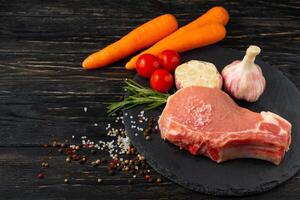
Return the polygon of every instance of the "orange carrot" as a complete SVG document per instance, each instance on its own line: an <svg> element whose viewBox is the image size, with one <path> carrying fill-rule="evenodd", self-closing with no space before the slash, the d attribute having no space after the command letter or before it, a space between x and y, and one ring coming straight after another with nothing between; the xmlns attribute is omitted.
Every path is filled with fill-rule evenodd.
<svg viewBox="0 0 300 200"><path fill-rule="evenodd" d="M191 29L204 25L210 23L219 23L225 26L226 26L229 20L229 15L227 10L223 7L219 6L216 6L210 9L205 13L195 20L191 22L182 28L186 28Z"/></svg>
<svg viewBox="0 0 300 200"><path fill-rule="evenodd" d="M155 18L147 22L136 28L126 35L119 40L113 43L99 51L92 54L85 59L82 64L83 68L88 69L93 69L102 67L110 64L128 56L136 52L137 51L150 46L175 31L178 27L177 20L173 15L169 14L165 14Z"/></svg>
<svg viewBox="0 0 300 200"><path fill-rule="evenodd" d="M179 38L183 40L183 42L186 38L186 35L190 32L197 28L198 28L207 24L215 23L219 23L225 26L228 22L229 20L229 16L227 11L224 7L216 6L218 7L214 7L209 10L204 14L195 20L177 30L177 31L171 34L158 42L153 46L134 57L125 65L126 69L133 69L135 68L135 64L139 56L145 53L154 53L154 55L156 55L161 52L157 52L153 51L153 47L155 49L161 49L161 51L166 50L158 47L166 47L166 49L170 49L174 42ZM199 38L202 35L198 35Z"/></svg>
<svg viewBox="0 0 300 200"><path fill-rule="evenodd" d="M209 24L193 29L189 31L185 34L181 34L176 37L172 38L171 43L167 40L161 41L155 44L155 45L148 49L144 52L142 53L149 53L157 56L160 53L164 50L169 49L173 50L177 52L183 52L197 48L209 45L217 42L225 38L226 33L226 29L223 25L216 23L212 23L214 24ZM139 56L134 56L126 65L126 69L134 69L136 61L137 57Z"/></svg>

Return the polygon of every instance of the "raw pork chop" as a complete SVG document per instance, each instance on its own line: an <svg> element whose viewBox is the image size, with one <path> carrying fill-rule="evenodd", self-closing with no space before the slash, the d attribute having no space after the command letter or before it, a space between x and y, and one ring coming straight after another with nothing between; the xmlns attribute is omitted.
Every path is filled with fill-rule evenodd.
<svg viewBox="0 0 300 200"><path fill-rule="evenodd" d="M199 154L204 155L219 163L228 160L238 158L255 158L269 161L277 165L280 163L291 142L291 125L288 121L277 115L271 112L266 112L256 113L244 108L240 107L225 93L219 89L208 88L197 86L192 86L177 91L174 95L170 96L159 120L159 128L161 133L161 137L187 150L194 155Z"/></svg>

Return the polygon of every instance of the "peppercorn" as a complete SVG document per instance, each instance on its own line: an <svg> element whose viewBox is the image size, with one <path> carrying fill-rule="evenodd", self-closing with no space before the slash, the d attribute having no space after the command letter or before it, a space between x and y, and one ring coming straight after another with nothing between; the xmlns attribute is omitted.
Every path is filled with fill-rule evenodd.
<svg viewBox="0 0 300 200"><path fill-rule="evenodd" d="M111 161L109 164L109 168L114 169L116 166L115 162Z"/></svg>
<svg viewBox="0 0 300 200"><path fill-rule="evenodd" d="M66 152L67 155L70 155L74 152L70 149L68 149Z"/></svg>
<svg viewBox="0 0 300 200"><path fill-rule="evenodd" d="M79 162L80 164L84 164L86 162L86 158L84 156Z"/></svg>
<svg viewBox="0 0 300 200"><path fill-rule="evenodd" d="M97 181L97 183L102 183L104 181L100 178L98 178Z"/></svg>
<svg viewBox="0 0 300 200"><path fill-rule="evenodd" d="M162 181L160 177L159 176L156 180L157 183L161 183Z"/></svg>
<svg viewBox="0 0 300 200"><path fill-rule="evenodd" d="M139 159L141 161L145 160L144 156L140 156Z"/></svg>
<svg viewBox="0 0 300 200"><path fill-rule="evenodd" d="M80 157L78 155L74 154L73 153L72 158L73 160L78 161L79 161Z"/></svg>
<svg viewBox="0 0 300 200"><path fill-rule="evenodd" d="M151 178L150 175L146 175L143 177L147 180Z"/></svg>
<svg viewBox="0 0 300 200"><path fill-rule="evenodd" d="M52 145L55 149L58 145L56 141L53 141Z"/></svg>
<svg viewBox="0 0 300 200"><path fill-rule="evenodd" d="M96 165L100 165L101 163L101 162L98 158L95 162Z"/></svg>
<svg viewBox="0 0 300 200"><path fill-rule="evenodd" d="M61 148L59 149L58 150L59 153L63 153L63 151Z"/></svg>
<svg viewBox="0 0 300 200"><path fill-rule="evenodd" d="M37 174L37 178L39 179L43 179L44 178L44 174L40 172L40 173Z"/></svg>

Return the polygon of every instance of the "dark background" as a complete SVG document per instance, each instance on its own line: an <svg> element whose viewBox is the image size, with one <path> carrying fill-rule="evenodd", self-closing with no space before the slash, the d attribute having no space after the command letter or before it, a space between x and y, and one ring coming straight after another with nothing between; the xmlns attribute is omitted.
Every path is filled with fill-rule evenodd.
<svg viewBox="0 0 300 200"><path fill-rule="evenodd" d="M41 146L54 140L63 140L74 135L76 140L85 135L96 141L105 137L105 125L115 119L107 117L104 102L118 101L123 94L122 86L124 78L133 77L134 73L126 71L123 66L126 60L103 69L92 71L84 71L81 67L81 60L90 53L116 40L138 25L154 17L164 13L173 13L182 25L196 18L204 11L215 5L222 5L229 10L231 18L227 27L228 35L219 46L245 50L249 44L256 44L262 48L261 58L282 72L300 89L300 14L300 1L220 1L188 0L158 1L154 0L140 1L100 1L94 0L76 1L46 1L0 0L0 199L79 199L83 198L104 199L223 199L192 192L166 180L161 184L148 184L139 177L134 185L127 185L127 175L123 173L113 176L108 176L105 167L96 169L88 165L65 164L65 155L54 153L49 161L50 168L45 171L45 179L41 180L36 179L36 175L40 170L41 162L48 158L48 152ZM300 176L299 172L293 179L268 192L245 199L300 199ZM104 182L100 185L96 184L97 177L103 178ZM70 178L70 184L64 184L63 181L66 176ZM89 112L83 111L86 106ZM98 123L97 128L93 123Z"/></svg>

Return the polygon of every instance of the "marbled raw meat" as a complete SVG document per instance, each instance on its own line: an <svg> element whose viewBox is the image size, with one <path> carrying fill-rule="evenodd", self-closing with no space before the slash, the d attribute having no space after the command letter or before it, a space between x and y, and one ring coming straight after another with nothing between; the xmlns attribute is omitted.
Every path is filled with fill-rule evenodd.
<svg viewBox="0 0 300 200"><path fill-rule="evenodd" d="M192 155L204 155L219 163L227 160L239 158L255 158L269 161L277 165L280 163L291 142L291 124L286 120L278 115L271 112L265 112L257 113L241 107L236 104L227 94L219 89L196 86L193 86L181 89L171 96L169 98L159 120L159 127L162 138L189 151Z"/></svg>

